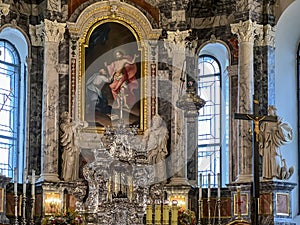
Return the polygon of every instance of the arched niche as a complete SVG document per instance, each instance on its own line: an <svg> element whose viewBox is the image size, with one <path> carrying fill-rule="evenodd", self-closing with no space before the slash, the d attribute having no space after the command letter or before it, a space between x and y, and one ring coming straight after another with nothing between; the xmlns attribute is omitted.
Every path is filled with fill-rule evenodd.
<svg viewBox="0 0 300 225"><path fill-rule="evenodd" d="M141 132L146 129L147 124L151 117L151 111L155 111L157 101L151 99L150 95L156 88L156 82L152 81L156 79L157 63L157 45L155 44L161 33L161 30L153 29L150 23L145 16L136 8L124 2L115 1L113 2L98 2L87 7L79 16L75 23L68 23L68 29L71 36L70 44L71 92L71 102L73 113L76 117L89 123L89 127L85 131L103 131L105 126L114 125L114 122L121 118L124 120L127 125L137 125ZM136 54L134 63L136 67L135 78L136 82L132 84L129 80L131 77L128 71L127 87L123 103L122 113L117 111L118 99L114 94L111 86L111 82L105 82L105 84L99 84L105 96L113 94L106 101L111 108L100 112L95 103L91 104L87 102L91 99L87 92L92 90L86 86L94 83L93 78L99 75L100 68L104 68L109 75L112 75L106 64L109 65L116 60L114 57L118 49L122 51L130 63ZM136 101L130 104L127 96L131 96L131 89L133 89ZM135 86L137 82L138 88L131 88L131 85ZM114 76L106 76L113 80ZM95 110L91 110L94 106Z"/></svg>

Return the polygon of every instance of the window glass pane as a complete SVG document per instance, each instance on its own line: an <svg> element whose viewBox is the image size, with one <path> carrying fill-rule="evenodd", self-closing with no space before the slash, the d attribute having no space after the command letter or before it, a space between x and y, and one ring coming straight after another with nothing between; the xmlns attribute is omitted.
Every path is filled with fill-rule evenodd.
<svg viewBox="0 0 300 225"><path fill-rule="evenodd" d="M12 170L16 163L17 146L18 130L18 101L19 83L18 85L20 67L18 54L15 49L10 43L0 39L0 119L0 167L1 171L4 175L9 176L12 174Z"/></svg>
<svg viewBox="0 0 300 225"><path fill-rule="evenodd" d="M198 79L198 93L206 102L205 106L199 110L198 125L198 173L202 173L203 177L203 187L207 186L208 180L207 181L208 174L211 174L211 184L216 187L217 183L217 173L220 173L221 136L221 77L219 64L214 57L206 56L200 56L198 63L199 74Z"/></svg>

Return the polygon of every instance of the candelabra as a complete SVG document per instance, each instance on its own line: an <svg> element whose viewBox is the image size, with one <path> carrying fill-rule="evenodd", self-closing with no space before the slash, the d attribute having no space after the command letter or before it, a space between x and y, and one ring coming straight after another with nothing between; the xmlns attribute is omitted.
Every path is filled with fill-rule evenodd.
<svg viewBox="0 0 300 225"><path fill-rule="evenodd" d="M218 210L218 225L221 225L221 200L219 196L217 200Z"/></svg>
<svg viewBox="0 0 300 225"><path fill-rule="evenodd" d="M217 174L218 184L217 198L218 214L218 225L221 225L221 177L220 173Z"/></svg>
<svg viewBox="0 0 300 225"><path fill-rule="evenodd" d="M201 200L203 199L199 200L199 208L198 206L199 209L198 218L199 216L198 221L198 225L199 225L203 224L201 222L202 215L203 205L203 200Z"/></svg>
<svg viewBox="0 0 300 225"><path fill-rule="evenodd" d="M18 221L18 196L16 192L14 195L14 209L15 207L14 212L15 215L14 216L14 225L18 225L19 224Z"/></svg>
<svg viewBox="0 0 300 225"><path fill-rule="evenodd" d="M210 203L211 201L209 197L207 200L208 214L208 225L211 225L211 216Z"/></svg>
<svg viewBox="0 0 300 225"><path fill-rule="evenodd" d="M30 225L34 225L35 224L34 219L34 210L35 202L35 198L33 195L31 198L31 212L30 221Z"/></svg>
<svg viewBox="0 0 300 225"><path fill-rule="evenodd" d="M203 207L202 192L202 175L200 172L199 179L199 192L198 207L198 225L201 225L202 211Z"/></svg>
<svg viewBox="0 0 300 225"><path fill-rule="evenodd" d="M26 225L26 200L27 202L26 192L22 197L22 220L21 224L24 225Z"/></svg>

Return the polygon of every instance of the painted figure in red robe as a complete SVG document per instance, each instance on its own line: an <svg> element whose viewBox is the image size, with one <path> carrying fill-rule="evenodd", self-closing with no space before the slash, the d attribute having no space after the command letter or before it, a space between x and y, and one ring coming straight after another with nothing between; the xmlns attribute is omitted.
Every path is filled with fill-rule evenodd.
<svg viewBox="0 0 300 225"><path fill-rule="evenodd" d="M124 107L128 108L133 105L136 101L136 97L134 92L138 87L138 82L136 78L137 68L135 61L138 56L136 53L133 58L129 55L125 55L121 50L117 50L115 53L116 60L109 64L108 65L105 61L105 65L110 75L113 79L112 83L109 85L111 89L113 97L117 102L117 107L120 108L120 98L122 98L124 105Z"/></svg>

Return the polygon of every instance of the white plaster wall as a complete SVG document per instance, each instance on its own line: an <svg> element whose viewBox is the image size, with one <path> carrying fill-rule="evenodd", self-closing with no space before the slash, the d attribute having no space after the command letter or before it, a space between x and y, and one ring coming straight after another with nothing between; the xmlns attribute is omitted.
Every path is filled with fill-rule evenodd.
<svg viewBox="0 0 300 225"><path fill-rule="evenodd" d="M297 74L296 59L297 49L300 38L300 0L296 0L283 12L277 24L277 30L275 34L275 43L276 47L275 56L275 103L278 109L278 115L290 124L294 132L294 138L292 142L287 144L281 148L284 158L286 158L288 166L295 165L295 172L290 181L297 183L299 182L297 173L298 167L298 159L297 120L297 94ZM299 210L298 193L298 184L292 193L292 215L296 222L296 224L300 224L300 218L297 214Z"/></svg>

